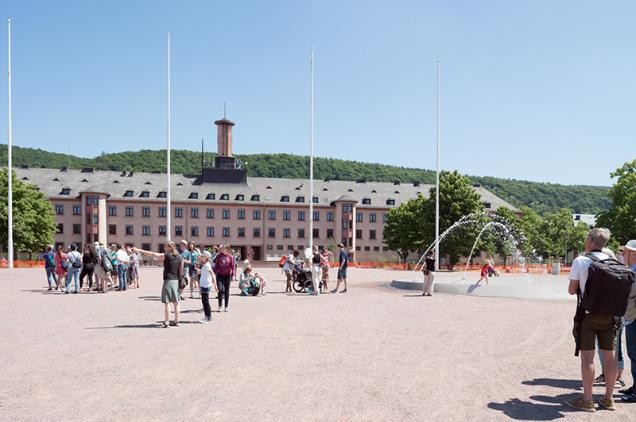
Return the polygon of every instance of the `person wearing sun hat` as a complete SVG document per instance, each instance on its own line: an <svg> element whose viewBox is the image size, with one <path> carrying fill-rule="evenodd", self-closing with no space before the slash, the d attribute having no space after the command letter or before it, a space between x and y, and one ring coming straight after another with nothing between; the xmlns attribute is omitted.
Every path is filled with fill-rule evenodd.
<svg viewBox="0 0 636 422"><path fill-rule="evenodd" d="M618 391L623 394L622 401L632 403L636 402L636 286L633 285L629 300L628 308L625 315L625 333L627 354L631 362L632 386ZM624 247L624 262L631 270L636 272L636 240L629 240Z"/></svg>

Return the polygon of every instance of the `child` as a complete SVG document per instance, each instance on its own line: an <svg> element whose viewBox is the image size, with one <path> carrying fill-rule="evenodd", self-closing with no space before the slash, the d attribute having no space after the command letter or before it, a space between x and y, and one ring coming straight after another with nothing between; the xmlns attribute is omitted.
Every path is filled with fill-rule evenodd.
<svg viewBox="0 0 636 422"><path fill-rule="evenodd" d="M481 269L480 278L476 284L478 284L483 280L485 281L488 286L488 277L490 268L492 268L489 260L486 260L484 264Z"/></svg>
<svg viewBox="0 0 636 422"><path fill-rule="evenodd" d="M212 287L218 292L218 288L216 284L216 280L210 262L211 254L207 251L198 256L198 260L200 267L199 284L200 294L205 316L199 322L204 324L211 321L211 308L209 300L209 294Z"/></svg>

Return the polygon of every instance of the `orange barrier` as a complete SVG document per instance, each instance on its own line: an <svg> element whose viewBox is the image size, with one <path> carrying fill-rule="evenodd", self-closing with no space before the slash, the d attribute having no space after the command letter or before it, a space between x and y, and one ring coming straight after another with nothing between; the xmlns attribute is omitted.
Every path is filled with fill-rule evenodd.
<svg viewBox="0 0 636 422"><path fill-rule="evenodd" d="M44 266L44 261L30 260L14 260L14 268L32 268L39 267L43 268ZM0 259L0 268L7 268L9 263L5 260L7 259L2 259L1 261Z"/></svg>

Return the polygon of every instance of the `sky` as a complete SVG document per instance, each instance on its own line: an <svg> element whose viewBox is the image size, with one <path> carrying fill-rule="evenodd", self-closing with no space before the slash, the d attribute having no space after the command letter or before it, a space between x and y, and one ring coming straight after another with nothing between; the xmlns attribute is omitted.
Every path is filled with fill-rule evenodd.
<svg viewBox="0 0 636 422"><path fill-rule="evenodd" d="M611 172L636 156L636 120L633 107L636 96L636 24L636 1L476 1L339 1L327 0L305 1L162 1L158 0L60 1L2 0L0 17L12 19L13 144L91 157L101 153L166 148L167 71L167 32L172 35L172 148L198 150L204 138L207 152L216 150L215 120L223 116L223 103L227 103L227 117L234 121L234 153L277 153L308 154L310 127L310 47L315 48L315 155L428 169L435 169L436 113L436 61L440 61L440 168L468 174L567 184L612 185ZM5 19L0 36L0 141L7 143L7 36Z"/></svg>

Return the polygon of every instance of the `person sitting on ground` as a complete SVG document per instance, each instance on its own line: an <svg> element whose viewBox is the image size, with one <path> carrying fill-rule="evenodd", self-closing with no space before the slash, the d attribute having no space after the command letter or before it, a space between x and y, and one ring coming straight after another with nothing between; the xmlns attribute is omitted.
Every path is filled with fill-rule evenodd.
<svg viewBox="0 0 636 422"><path fill-rule="evenodd" d="M265 295L264 289L267 284L266 279L258 273L252 274L252 268L248 260L245 260L246 263L239 277L239 288L241 292L241 296L248 296Z"/></svg>

